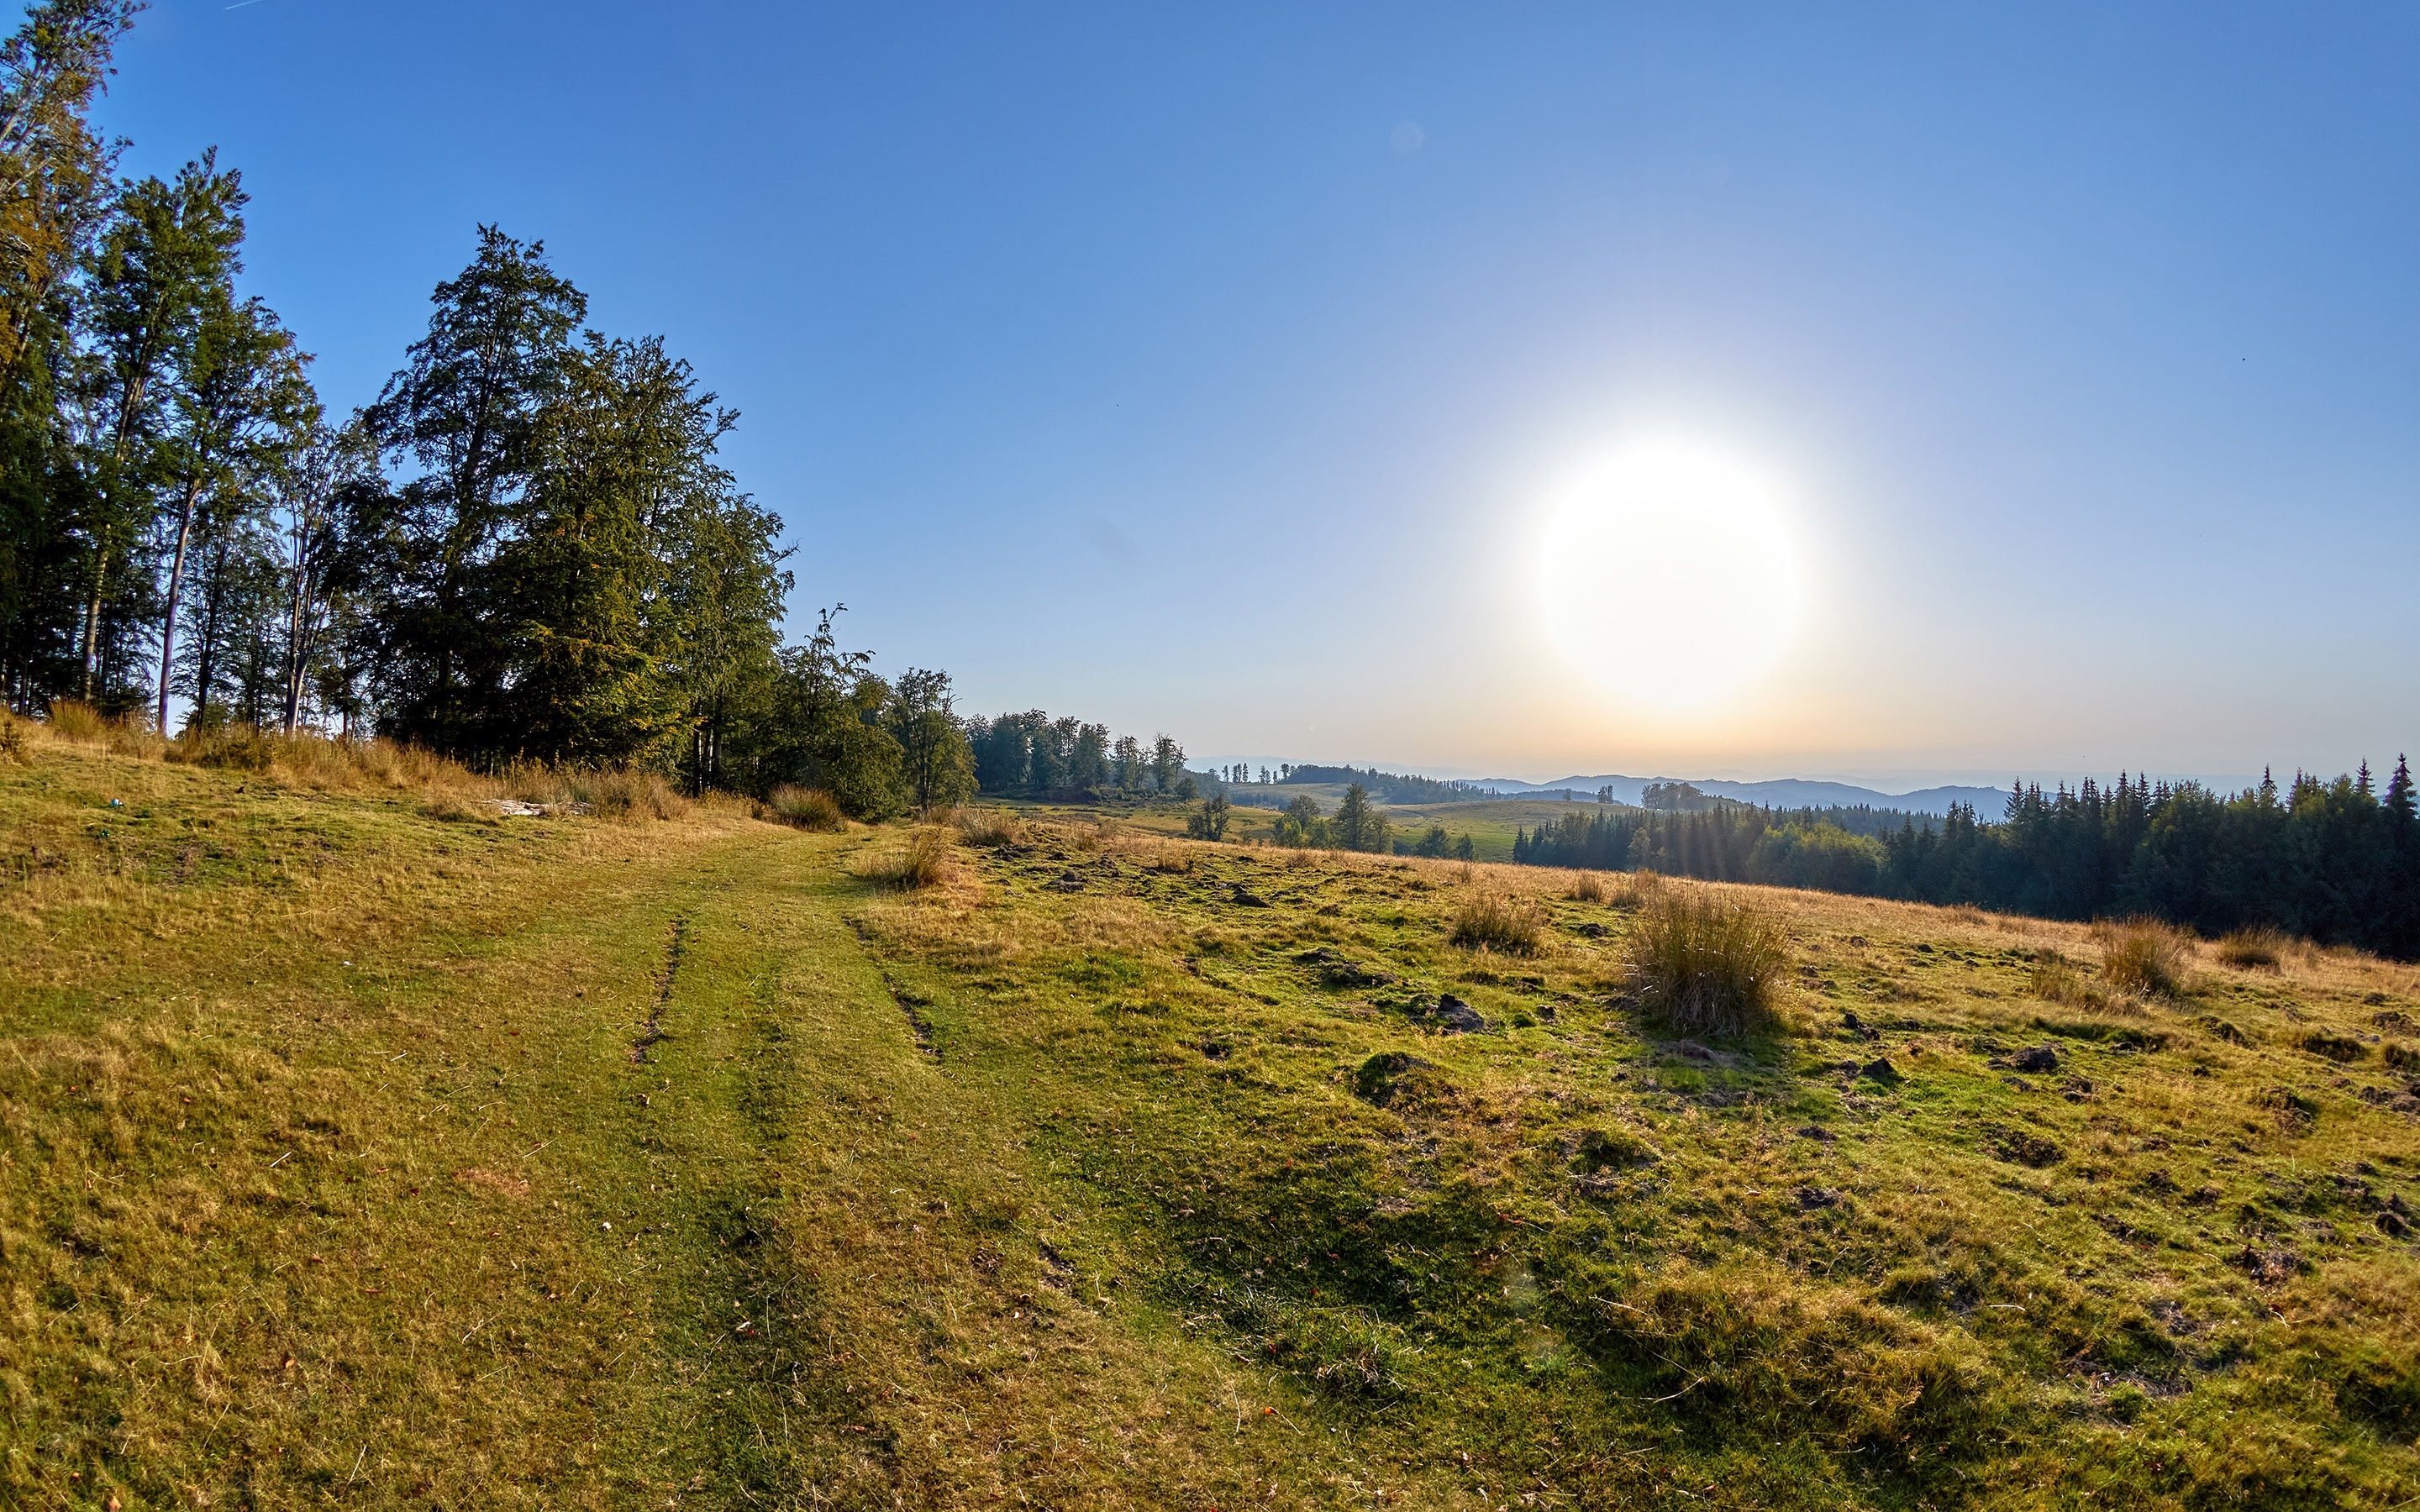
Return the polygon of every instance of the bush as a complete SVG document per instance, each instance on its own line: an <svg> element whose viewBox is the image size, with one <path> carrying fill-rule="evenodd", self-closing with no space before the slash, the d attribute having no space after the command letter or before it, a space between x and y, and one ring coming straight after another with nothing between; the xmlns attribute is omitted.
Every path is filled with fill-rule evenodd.
<svg viewBox="0 0 2420 1512"><path fill-rule="evenodd" d="M27 749L26 731L23 722L11 713L0 708L0 760L27 764L31 764L32 759Z"/></svg>
<svg viewBox="0 0 2420 1512"><path fill-rule="evenodd" d="M1788 963L1786 937L1777 923L1753 909L1726 904L1711 895L1667 892L1650 901L1632 933L1632 977L1648 1007L1677 1030L1732 1034L1766 1026L1776 1018L1779 984Z"/></svg>
<svg viewBox="0 0 2420 1512"><path fill-rule="evenodd" d="M2242 968L2276 967L2287 949L2286 936L2273 929L2261 927L2236 930L2225 935L2217 942L2216 952L2220 960L2227 964Z"/></svg>
<svg viewBox="0 0 2420 1512"><path fill-rule="evenodd" d="M838 801L827 791L784 784L768 795L768 807L780 821L809 832L837 832L845 829L846 821Z"/></svg>
<svg viewBox="0 0 2420 1512"><path fill-rule="evenodd" d="M2097 924L2092 933L2103 947L2102 979L2115 987L2144 995L2175 995L2181 993L2186 945L2175 930L2153 919L2140 918Z"/></svg>
<svg viewBox="0 0 2420 1512"><path fill-rule="evenodd" d="M1467 949L1486 949L1508 954L1533 955L1540 949L1546 926L1543 912L1534 903L1490 892L1465 900L1454 915L1450 938L1451 944Z"/></svg>
<svg viewBox="0 0 2420 1512"><path fill-rule="evenodd" d="M904 847L865 857L857 868L858 877L877 887L899 891L918 890L942 882L947 874L947 842L943 831L936 826L916 829Z"/></svg>
<svg viewBox="0 0 2420 1512"><path fill-rule="evenodd" d="M1187 816L1187 834L1190 838L1214 841L1223 841L1232 812L1230 802L1224 794L1215 794L1202 802L1199 810Z"/></svg>

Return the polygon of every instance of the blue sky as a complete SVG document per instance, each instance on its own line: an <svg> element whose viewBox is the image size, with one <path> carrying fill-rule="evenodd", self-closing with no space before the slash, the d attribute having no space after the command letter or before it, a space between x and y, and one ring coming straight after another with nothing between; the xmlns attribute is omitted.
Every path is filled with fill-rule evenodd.
<svg viewBox="0 0 2420 1512"><path fill-rule="evenodd" d="M2420 732L2412 576L2420 528L2420 12L2405 8L1362 6L1012 8L161 2L130 38L103 117L149 173L215 144L253 191L248 281L302 333L332 407L371 398L485 220L545 243L611 332L661 332L744 417L728 458L793 532L797 619L833 600L885 667L946 666L972 709L1038 706L1181 736L1194 751L1549 777L1580 770L1930 779L2131 769L2217 773L2387 763ZM1761 675L1728 703L1674 715L1618 697L1624 659L1689 655L1685 625L1556 627L1535 612L1543 500L1576 462L1632 437L1668 433L1734 454L1787 484L1807 608ZM1609 563L1607 605L1657 563Z"/></svg>

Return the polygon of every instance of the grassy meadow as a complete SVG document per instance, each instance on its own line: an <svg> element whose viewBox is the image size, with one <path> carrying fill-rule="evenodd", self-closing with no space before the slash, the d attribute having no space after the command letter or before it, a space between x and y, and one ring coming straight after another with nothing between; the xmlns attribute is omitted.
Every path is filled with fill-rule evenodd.
<svg viewBox="0 0 2420 1512"><path fill-rule="evenodd" d="M12 1507L567 1507L2398 1506L2419 1498L2420 973L2340 951L2235 946L1817 894L1183 841L1132 819L995 811L949 825L810 831L650 790L525 795L542 815L491 818L508 787L405 762L316 762L282 749L208 765L45 735L0 768L4 872L0 1052L0 1501ZM1629 971L1641 921L1675 900L1761 914L1778 936L1776 1017L1734 1036L1676 1034Z"/></svg>
<svg viewBox="0 0 2420 1512"><path fill-rule="evenodd" d="M1453 838L1470 835L1478 861L1510 862L1515 829L1551 825L1572 812L1594 813L1593 798L1585 796L1579 800L1512 798L1429 805L1383 805L1397 840L1415 841L1433 825L1442 825ZM1272 838L1279 810L1236 803L1232 809L1228 841L1235 842L1267 841ZM1107 810L1116 821L1146 833L1183 835L1186 817L1181 810L1144 808ZM1275 792L1287 800L1298 795L1311 796L1325 815L1334 813L1345 792L1342 784L1285 784L1256 792ZM1045 818L1089 824L1106 810L1085 807L1016 804Z"/></svg>

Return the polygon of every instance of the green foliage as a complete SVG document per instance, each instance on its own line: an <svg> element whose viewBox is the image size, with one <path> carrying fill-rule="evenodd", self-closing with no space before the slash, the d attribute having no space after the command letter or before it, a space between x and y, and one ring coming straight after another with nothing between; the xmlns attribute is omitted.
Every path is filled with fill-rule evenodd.
<svg viewBox="0 0 2420 1512"><path fill-rule="evenodd" d="M1390 848L1391 825L1388 815L1370 801L1367 792L1357 781L1348 785L1335 815L1327 823L1327 833L1335 848L1349 851L1384 853Z"/></svg>
<svg viewBox="0 0 2420 1512"><path fill-rule="evenodd" d="M909 669L893 685L884 717L885 727L900 747L902 772L909 803L920 812L954 806L973 796L976 790L973 752L964 727L952 712L949 676L943 672Z"/></svg>
<svg viewBox="0 0 2420 1512"><path fill-rule="evenodd" d="M1606 870L1647 870L1704 879L1811 887L2077 919L2133 915L2220 935L2241 930L2269 940L2297 933L2412 960L2420 950L2420 802L2401 760L2381 797L2365 777L2299 777L2283 792L2272 780L2228 797L2191 782L2170 785L2126 778L2105 789L2089 779L2075 791L2016 786L1998 823L1984 824L1965 806L1919 829L1911 816L1873 836L1853 833L1875 816L1852 810L1788 813L1722 803L1704 812L1646 812L1599 805L1515 835L1516 863Z"/></svg>
<svg viewBox="0 0 2420 1512"><path fill-rule="evenodd" d="M1296 795L1280 813L1274 826L1273 834L1276 844L1299 849L1325 847L1329 843L1329 824L1321 814L1316 803L1308 795Z"/></svg>
<svg viewBox="0 0 2420 1512"><path fill-rule="evenodd" d="M1187 817L1187 833L1190 838L1218 841L1224 839L1231 816L1231 804L1224 793L1218 793L1202 801L1201 808Z"/></svg>

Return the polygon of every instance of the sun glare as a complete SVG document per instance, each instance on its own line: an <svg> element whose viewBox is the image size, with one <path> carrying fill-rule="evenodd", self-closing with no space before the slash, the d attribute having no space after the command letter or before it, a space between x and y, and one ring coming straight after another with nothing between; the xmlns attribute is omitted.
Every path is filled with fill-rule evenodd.
<svg viewBox="0 0 2420 1512"><path fill-rule="evenodd" d="M1568 473L1547 497L1538 546L1539 601L1548 640L1595 683L1637 713L1670 717L1719 713L1742 699L1772 667L1796 632L1803 596L1802 567L1793 535L1790 492L1779 479L1720 450L1692 440L1641 440L1613 449Z"/></svg>

